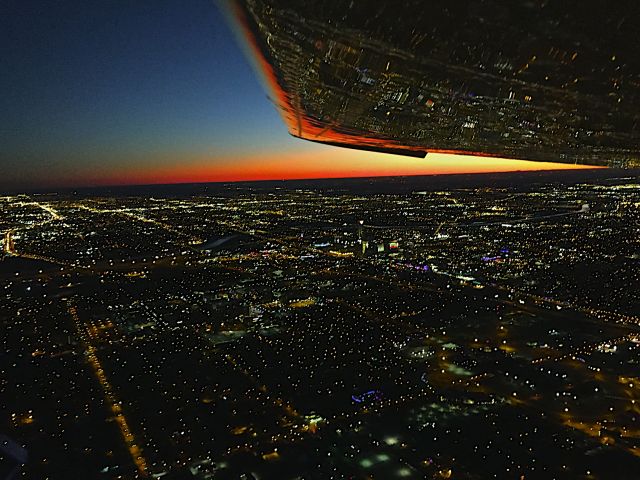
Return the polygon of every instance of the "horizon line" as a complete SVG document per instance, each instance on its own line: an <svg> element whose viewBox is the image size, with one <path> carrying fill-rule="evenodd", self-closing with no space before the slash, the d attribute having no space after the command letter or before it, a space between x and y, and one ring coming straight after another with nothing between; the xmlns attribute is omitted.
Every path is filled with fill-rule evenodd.
<svg viewBox="0 0 640 480"><path fill-rule="evenodd" d="M222 185L227 184L261 183L274 182L320 181L327 180L359 180L393 178L442 177L481 176L500 174L528 174L563 173L579 174L579 172L601 171L616 172L629 172L632 176L640 174L640 169L627 169L597 166L585 166L585 168L567 168L532 170L525 169L482 172L459 172L412 174L382 175L319 177L279 178L263 179L203 180L187 181L138 183L128 183L69 185L64 185L52 187L28 187L21 190L25 192L42 193L46 191L53 193L60 191L92 189L127 188L162 186L195 185L218 184ZM21 189L3 189L3 195L12 190L15 192Z"/></svg>

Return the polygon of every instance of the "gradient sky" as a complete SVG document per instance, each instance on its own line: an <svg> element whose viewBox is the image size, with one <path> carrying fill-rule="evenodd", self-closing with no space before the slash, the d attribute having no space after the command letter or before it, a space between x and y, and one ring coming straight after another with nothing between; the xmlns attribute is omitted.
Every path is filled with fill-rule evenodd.
<svg viewBox="0 0 640 480"><path fill-rule="evenodd" d="M291 137L262 87L224 17L212 0L142 0L85 2L69 1L4 0L0 5L0 168L0 189L252 179L304 178L539 169L568 166L431 154L424 160L317 145Z"/></svg>

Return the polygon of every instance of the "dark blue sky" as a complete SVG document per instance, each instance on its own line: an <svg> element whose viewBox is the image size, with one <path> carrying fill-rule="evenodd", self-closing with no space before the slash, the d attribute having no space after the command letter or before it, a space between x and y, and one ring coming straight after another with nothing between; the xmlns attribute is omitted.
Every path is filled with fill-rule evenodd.
<svg viewBox="0 0 640 480"><path fill-rule="evenodd" d="M81 169L107 173L132 163L152 167L184 158L203 156L225 158L230 154L248 154L266 150L282 150L301 143L289 138L276 110L267 97L218 6L211 0L100 1L96 2L5 0L0 7L0 70L0 160L3 171L11 172L0 184L28 184L40 182L47 178L63 178Z"/></svg>

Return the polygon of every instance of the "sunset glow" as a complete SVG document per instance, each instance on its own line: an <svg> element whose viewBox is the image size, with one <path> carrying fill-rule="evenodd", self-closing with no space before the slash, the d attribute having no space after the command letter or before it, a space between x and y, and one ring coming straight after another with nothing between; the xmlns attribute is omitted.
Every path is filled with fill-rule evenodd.
<svg viewBox="0 0 640 480"><path fill-rule="evenodd" d="M80 183L99 185L141 184L152 183L227 182L235 181L362 177L450 174L592 168L588 166L572 165L435 153L429 154L425 159L323 146L318 146L317 150L246 157L231 157L223 159L198 158L173 162L168 166L151 169L134 164L113 175L103 174L93 177L90 172L80 173L73 181Z"/></svg>

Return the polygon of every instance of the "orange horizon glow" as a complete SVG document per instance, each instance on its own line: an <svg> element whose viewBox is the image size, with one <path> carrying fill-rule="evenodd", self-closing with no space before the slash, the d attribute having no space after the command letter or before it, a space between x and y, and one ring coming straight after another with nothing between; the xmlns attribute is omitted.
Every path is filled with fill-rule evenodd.
<svg viewBox="0 0 640 480"><path fill-rule="evenodd" d="M64 179L79 185L126 185L257 181L270 180L287 180L427 175L462 174L601 168L588 165L564 164L438 153L430 153L423 159L389 154L320 146L318 150L226 158L201 158L177 160L166 166L132 165L121 169L116 173L78 172L71 178Z"/></svg>

